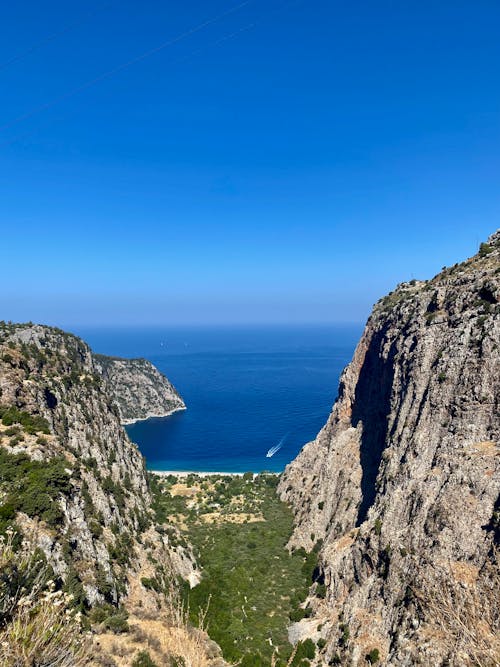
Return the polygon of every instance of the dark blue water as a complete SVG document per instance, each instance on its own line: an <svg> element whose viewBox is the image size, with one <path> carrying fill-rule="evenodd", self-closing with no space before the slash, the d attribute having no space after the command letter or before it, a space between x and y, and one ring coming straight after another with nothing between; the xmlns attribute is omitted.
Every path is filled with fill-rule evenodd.
<svg viewBox="0 0 500 667"><path fill-rule="evenodd" d="M240 472L269 470L281 471L306 442L314 438L325 422L335 398L340 372L350 359L361 330L361 326L220 328L80 329L74 332L83 337L96 352L125 357L146 357L174 383L189 409L166 418L151 419L126 427L131 439L139 445L150 469ZM282 440L282 448L270 458L266 458L267 451Z"/></svg>

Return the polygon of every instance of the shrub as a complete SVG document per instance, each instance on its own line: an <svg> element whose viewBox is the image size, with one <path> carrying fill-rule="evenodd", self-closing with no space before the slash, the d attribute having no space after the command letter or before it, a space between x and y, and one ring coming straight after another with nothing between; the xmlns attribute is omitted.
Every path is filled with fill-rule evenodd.
<svg viewBox="0 0 500 667"><path fill-rule="evenodd" d="M292 622L297 622L305 618L306 614L305 610L301 608L300 608L292 610L289 614L289 617Z"/></svg>
<svg viewBox="0 0 500 667"><path fill-rule="evenodd" d="M307 581L311 583L313 579L313 575L318 563L317 550L316 552L316 545L313 550L305 555L304 562L301 569L307 580Z"/></svg>
<svg viewBox="0 0 500 667"><path fill-rule="evenodd" d="M493 247L487 243L482 242L484 243L481 243L479 249L479 253L480 257L484 257L491 253L493 251Z"/></svg>
<svg viewBox="0 0 500 667"><path fill-rule="evenodd" d="M106 618L116 613L116 607L109 603L103 603L105 604L96 605L93 607L89 615L90 620L94 623L100 624L104 622Z"/></svg>
<svg viewBox="0 0 500 667"><path fill-rule="evenodd" d="M310 660L314 659L315 655L316 649L314 642L309 638L304 641L297 644L297 648L294 660L292 664L294 665L304 659Z"/></svg>
<svg viewBox="0 0 500 667"><path fill-rule="evenodd" d="M323 584L317 584L316 591L316 596L322 599L326 598L326 586L323 582Z"/></svg>
<svg viewBox="0 0 500 667"><path fill-rule="evenodd" d="M2 423L6 426L10 426L14 424L21 424L26 432L30 434L34 434L38 432L49 434L50 432L49 424L47 420L41 416L34 416L13 406L7 407L3 405L0 409L0 415L2 419Z"/></svg>
<svg viewBox="0 0 500 667"><path fill-rule="evenodd" d="M70 475L66 470L67 462L64 458L55 457L46 461L32 461L24 454L10 454L0 449L0 482L6 482L10 492L6 499L17 511L21 511L32 517L39 517L53 527L62 522L63 514L57 501L60 495L67 495L70 489Z"/></svg>
<svg viewBox="0 0 500 667"><path fill-rule="evenodd" d="M374 664L380 660L380 656L379 649L375 648L374 648L366 655L366 659L370 664Z"/></svg>
<svg viewBox="0 0 500 667"><path fill-rule="evenodd" d="M339 640L339 642L340 646L345 647L348 643L350 637L350 633L349 628L347 624L341 623L340 626L341 636Z"/></svg>
<svg viewBox="0 0 500 667"><path fill-rule="evenodd" d="M127 612L123 610L119 610L114 614L105 618L102 624L104 628L116 634L128 632L129 628L127 621L128 617Z"/></svg>
<svg viewBox="0 0 500 667"><path fill-rule="evenodd" d="M98 567L96 574L96 585L99 591L105 598L108 602L112 601L114 588L112 581L109 580L109 576L104 569Z"/></svg>
<svg viewBox="0 0 500 667"><path fill-rule="evenodd" d="M65 593L66 593L72 597L72 605L82 611L87 607L85 591L82 582L74 568L70 568L65 581L63 589Z"/></svg>
<svg viewBox="0 0 500 667"><path fill-rule="evenodd" d="M159 593L161 589L161 587L159 583L156 578L150 578L142 577L141 579L141 583L145 588L149 590L153 590Z"/></svg>
<svg viewBox="0 0 500 667"><path fill-rule="evenodd" d="M108 494L113 496L115 501L118 508L123 508L125 505L125 493L123 489L119 483L114 482L111 476L107 476L109 477L104 478L101 485L103 490Z"/></svg>
<svg viewBox="0 0 500 667"><path fill-rule="evenodd" d="M115 561L120 565L124 566L129 564L132 554L132 539L129 533L125 532L116 536L114 545L108 545L108 551L111 559Z"/></svg>
<svg viewBox="0 0 500 667"><path fill-rule="evenodd" d="M89 522L89 529L94 539L97 539L102 536L103 532L103 527L99 522L92 518Z"/></svg>
<svg viewBox="0 0 500 667"><path fill-rule="evenodd" d="M155 662L151 659L150 654L146 651L141 651L136 657L132 663L132 667L158 667Z"/></svg>

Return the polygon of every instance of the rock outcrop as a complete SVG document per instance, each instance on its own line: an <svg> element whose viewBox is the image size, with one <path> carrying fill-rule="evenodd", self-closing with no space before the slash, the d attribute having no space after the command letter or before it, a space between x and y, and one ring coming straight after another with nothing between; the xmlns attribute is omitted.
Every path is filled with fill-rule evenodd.
<svg viewBox="0 0 500 667"><path fill-rule="evenodd" d="M109 392L118 407L122 423L126 424L153 417L165 417L176 411L185 409L185 404L173 385L167 379L155 366L145 359L126 359L95 354L94 359L109 387Z"/></svg>
<svg viewBox="0 0 500 667"><path fill-rule="evenodd" d="M309 548L322 539L317 582L326 585L325 600L315 599L313 586L310 602L327 643L317 664L452 665L495 665L500 658L498 596L500 591L497 555L500 476L498 403L500 392L500 232L495 233L473 258L444 270L431 280L406 282L376 304L352 360L341 376L338 397L327 423L314 441L308 444L284 472L279 488L281 497L292 505L297 519L291 545Z"/></svg>
<svg viewBox="0 0 500 667"><path fill-rule="evenodd" d="M102 358L97 362L89 347L79 338L55 328L29 324L23 325L1 323L0 328L0 404L4 413L0 429L0 448L10 471L5 479L0 469L0 501L17 510L16 523L25 535L32 535L58 577L65 581L70 577L83 591L88 604L109 601L117 604L127 593L143 534L151 527L154 518L143 457L128 437L121 424L122 415L116 401L119 384L110 382L102 373ZM179 572L186 576L194 567L189 553L179 553L168 546L168 539L153 531L147 540L156 549L163 549L174 577ZM51 473L44 472L44 466L34 467L28 461L42 461ZM130 373L137 382L139 370ZM120 370L120 383L126 382ZM137 403L143 407L142 398Z"/></svg>

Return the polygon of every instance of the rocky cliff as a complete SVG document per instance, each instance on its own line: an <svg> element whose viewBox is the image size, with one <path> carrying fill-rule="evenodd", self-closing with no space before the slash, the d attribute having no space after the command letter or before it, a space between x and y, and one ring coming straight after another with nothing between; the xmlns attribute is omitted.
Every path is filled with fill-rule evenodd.
<svg viewBox="0 0 500 667"><path fill-rule="evenodd" d="M185 409L185 404L174 387L168 380L155 366L145 359L125 359L94 354L94 359L108 385L110 393L118 407L122 423L128 423L152 417L165 417L176 411Z"/></svg>
<svg viewBox="0 0 500 667"><path fill-rule="evenodd" d="M498 602L500 580L495 542L498 537L498 499L500 479L498 399L500 392L499 356L500 332L500 232L495 233L473 258L444 270L431 280L406 282L376 304L352 360L341 376L337 401L324 428L286 469L279 486L280 495L293 506L297 523L291 545L320 548L320 565L309 603L314 611L314 628L320 627L326 646L317 664L452 665L495 665L500 661ZM324 601L313 595L322 586Z"/></svg>
<svg viewBox="0 0 500 667"><path fill-rule="evenodd" d="M161 664L186 664L192 658L194 665L223 665L218 648L202 633L188 627L177 587L178 578L197 580L194 556L174 525L157 523L143 458L122 427L116 392L130 374L131 381L147 388L133 407L149 412L144 396L154 391L148 386L157 376L146 362L122 364L119 371L103 372L103 358L96 359L87 345L78 338L53 327L0 323L0 667L25 664L43 664L128 666L145 652ZM84 627L92 627L93 634L87 654L91 662L83 660L71 610L83 611ZM65 636L59 614L67 614L68 630ZM64 593L68 610L56 611ZM45 637L48 622L55 627L54 633ZM158 397L168 384L162 375ZM116 367L114 359L106 367ZM132 403L129 395L124 405ZM54 583L44 583L49 576Z"/></svg>
<svg viewBox="0 0 500 667"><path fill-rule="evenodd" d="M16 522L25 534L34 534L56 575L66 579L69 574L80 583L90 604L108 599L116 603L127 591L130 566L142 535L152 523L151 502L143 459L136 446L130 442L120 422L121 416L107 381L101 374L102 362L97 363L88 346L78 338L55 328L33 325L0 325L0 403L2 407L0 430L3 469L0 473L3 496L17 511ZM52 477L37 479L52 470Z"/></svg>

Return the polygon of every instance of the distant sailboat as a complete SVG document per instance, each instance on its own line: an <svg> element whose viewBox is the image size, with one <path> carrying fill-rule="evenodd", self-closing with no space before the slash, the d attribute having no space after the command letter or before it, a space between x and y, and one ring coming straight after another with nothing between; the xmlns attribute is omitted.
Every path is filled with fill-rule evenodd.
<svg viewBox="0 0 500 667"><path fill-rule="evenodd" d="M279 451L284 443L289 434L288 432L279 442L278 444L274 446L269 449L266 455L267 459L271 457Z"/></svg>

